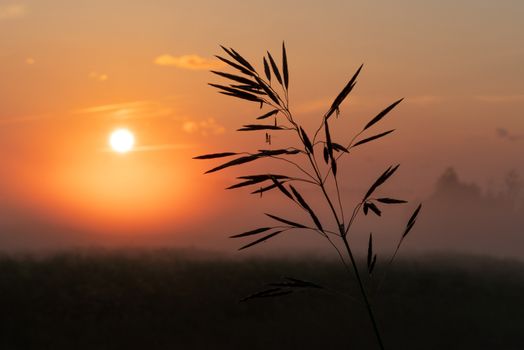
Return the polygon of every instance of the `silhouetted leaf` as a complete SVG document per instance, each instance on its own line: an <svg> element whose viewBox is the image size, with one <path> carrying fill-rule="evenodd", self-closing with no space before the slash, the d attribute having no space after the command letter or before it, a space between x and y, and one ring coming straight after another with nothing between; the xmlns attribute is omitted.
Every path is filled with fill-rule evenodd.
<svg viewBox="0 0 524 350"><path fill-rule="evenodd" d="M373 271L376 264L377 259L377 255L375 254L373 257L373 259L369 268L369 274L371 275Z"/></svg>
<svg viewBox="0 0 524 350"><path fill-rule="evenodd" d="M235 58L234 53L230 50L232 49L229 49L222 45L219 45L227 54L233 58Z"/></svg>
<svg viewBox="0 0 524 350"><path fill-rule="evenodd" d="M381 185L392 175L394 174L397 169L398 169L399 165L393 167L390 166L373 184L368 191L364 197L363 201L364 201Z"/></svg>
<svg viewBox="0 0 524 350"><path fill-rule="evenodd" d="M234 58L240 63L248 69L253 72L257 72L256 71L250 63L245 59L236 51L232 48L230 48L230 49L234 55Z"/></svg>
<svg viewBox="0 0 524 350"><path fill-rule="evenodd" d="M245 68L240 65L229 60L223 57L216 55L215 56L215 57L232 67L238 70L244 74L246 75L253 76L254 76L254 73Z"/></svg>
<svg viewBox="0 0 524 350"><path fill-rule="evenodd" d="M225 189L234 189L238 188L252 185L260 183L266 181L276 179L276 177L281 178L288 178L287 176L279 175L250 175L252 176L242 177L237 177L240 179L245 179L248 181L241 182L233 185Z"/></svg>
<svg viewBox="0 0 524 350"><path fill-rule="evenodd" d="M260 243L264 242L269 239L283 232L283 230L279 230L254 241L246 245L245 245L238 249L241 250L242 250L250 247Z"/></svg>
<svg viewBox="0 0 524 350"><path fill-rule="evenodd" d="M248 85L244 85L240 84L241 85L235 84L229 86L232 88L233 88L245 91L249 93L250 93L258 95L266 95L266 93L262 90L257 87L252 86Z"/></svg>
<svg viewBox="0 0 524 350"><path fill-rule="evenodd" d="M306 133L302 127L300 127L300 132L302 136L304 143L304 145L309 152L309 153L313 154L314 152L313 146L309 138Z"/></svg>
<svg viewBox="0 0 524 350"><path fill-rule="evenodd" d="M227 92L223 91L219 91L220 94L224 94L225 95L234 97L249 101L262 103L263 105L264 101L259 98L251 94L244 94Z"/></svg>
<svg viewBox="0 0 524 350"><path fill-rule="evenodd" d="M215 74L234 81L250 86L257 87L258 85L257 83L251 80L244 77L239 76L227 73L216 71L211 70L211 72Z"/></svg>
<svg viewBox="0 0 524 350"><path fill-rule="evenodd" d="M275 184L271 184L271 185L264 187L261 188L255 191L251 192L251 194L261 194L265 192L273 189L279 187Z"/></svg>
<svg viewBox="0 0 524 350"><path fill-rule="evenodd" d="M420 211L422 204L419 204L419 205L414 212L410 218L407 225L402 237L403 240L411 230L414 225L416 222L417 217Z"/></svg>
<svg viewBox="0 0 524 350"><path fill-rule="evenodd" d="M335 158L332 158L331 163L331 169L334 176L338 175L337 174L337 163Z"/></svg>
<svg viewBox="0 0 524 350"><path fill-rule="evenodd" d="M414 212L410 218L408 222L408 224L410 224L414 223L418 215L421 208L422 204L419 204L419 205Z"/></svg>
<svg viewBox="0 0 524 350"><path fill-rule="evenodd" d="M289 81L289 76L287 59L287 55L285 47L285 43L283 41L282 46L282 54L283 74L284 86L287 90L288 89Z"/></svg>
<svg viewBox="0 0 524 350"><path fill-rule="evenodd" d="M387 135L390 133L391 133L396 129L393 129L388 131L369 137L355 143L352 147L355 147L365 143L369 142Z"/></svg>
<svg viewBox="0 0 524 350"><path fill-rule="evenodd" d="M281 179L288 179L289 177L285 175L269 174L262 174L258 175L248 175L236 177L239 179L262 179L267 180L272 178Z"/></svg>
<svg viewBox="0 0 524 350"><path fill-rule="evenodd" d="M270 62L273 72L278 82L282 85L282 80L278 67L275 62L273 58L269 52L267 52Z"/></svg>
<svg viewBox="0 0 524 350"><path fill-rule="evenodd" d="M326 135L326 143L328 151L328 154L331 161L331 167L333 175L336 177L337 173L337 164L336 160L333 155L333 146L331 140L330 132L329 129L329 125L327 119L324 119L324 127Z"/></svg>
<svg viewBox="0 0 524 350"><path fill-rule="evenodd" d="M326 145L328 150L328 154L331 160L333 160L333 146L331 140L330 132L329 129L329 125L327 121L328 120L324 120L324 126L326 137Z"/></svg>
<svg viewBox="0 0 524 350"><path fill-rule="evenodd" d="M260 120L268 118L278 113L280 111L277 109L273 109L275 110L270 111L263 115L256 118L258 120Z"/></svg>
<svg viewBox="0 0 524 350"><path fill-rule="evenodd" d="M374 212L377 216L381 216L381 212L377 206L373 203L369 202L368 204L368 208Z"/></svg>
<svg viewBox="0 0 524 350"><path fill-rule="evenodd" d="M286 154L292 155L300 153L300 150L294 149L279 149L275 150L259 150L261 156L273 156L277 155Z"/></svg>
<svg viewBox="0 0 524 350"><path fill-rule="evenodd" d="M353 88L356 82L356 78L357 78L363 66L362 64L344 88L335 99L332 104L325 116L325 119L327 119L338 109L340 105L351 91Z"/></svg>
<svg viewBox="0 0 524 350"><path fill-rule="evenodd" d="M253 94L243 90L236 88L210 83L209 84L209 85L224 91L220 91L220 93L231 96L251 101L259 102L262 101L259 97Z"/></svg>
<svg viewBox="0 0 524 350"><path fill-rule="evenodd" d="M279 106L280 106L280 103L278 97L271 88L271 87L266 84L263 80L258 77L255 77L255 78L259 84L259 85L264 91L269 98Z"/></svg>
<svg viewBox="0 0 524 350"><path fill-rule="evenodd" d="M215 172L219 170L221 170L228 167L234 166L253 161L259 158L259 156L257 155L248 155L250 156L246 156L238 158L226 163L207 171L205 174Z"/></svg>
<svg viewBox="0 0 524 350"><path fill-rule="evenodd" d="M312 209L311 209L307 203L297 190L291 185L290 186L290 187L295 197L299 203L310 215L315 224L319 230L323 232L323 228L319 220Z"/></svg>
<svg viewBox="0 0 524 350"><path fill-rule="evenodd" d="M347 153L349 153L348 149L345 147L337 143L332 143L333 149L336 151Z"/></svg>
<svg viewBox="0 0 524 350"><path fill-rule="evenodd" d="M249 180L247 181L246 181L232 185L226 188L227 189L235 189L239 188L256 184L261 182L265 180L259 181L253 180Z"/></svg>
<svg viewBox="0 0 524 350"><path fill-rule="evenodd" d="M229 49L221 45L220 45L223 50L240 64L250 71L255 73L255 70L251 64L246 60L237 52L234 49L230 48Z"/></svg>
<svg viewBox="0 0 524 350"><path fill-rule="evenodd" d="M299 192L291 185L290 186L290 187L294 195L301 206L306 209L306 208L310 208L309 207Z"/></svg>
<svg viewBox="0 0 524 350"><path fill-rule="evenodd" d="M253 299L259 298L276 297L285 295L290 294L294 291L290 290L283 290L282 288L276 287L278 288L273 288L258 292L241 299L241 302L244 302Z"/></svg>
<svg viewBox="0 0 524 350"><path fill-rule="evenodd" d="M248 236L253 235L267 231L273 228L271 227L261 227L263 228L259 228L252 230L239 234L228 237L231 238L235 238L244 237Z"/></svg>
<svg viewBox="0 0 524 350"><path fill-rule="evenodd" d="M289 198L293 200L294 200L292 196L289 192L280 181L276 180L278 179L274 177L271 177L272 180L274 184L278 187L281 192Z"/></svg>
<svg viewBox="0 0 524 350"><path fill-rule="evenodd" d="M285 129L279 126L269 125L263 125L251 124L247 124L249 125L245 125L241 128L236 130L239 131L249 131L268 130L285 130Z"/></svg>
<svg viewBox="0 0 524 350"><path fill-rule="evenodd" d="M370 233L368 243L367 261L368 272L371 265L373 253L373 246L372 233Z"/></svg>
<svg viewBox="0 0 524 350"><path fill-rule="evenodd" d="M279 217L271 214L266 213L267 216L275 220L286 224L287 225L299 228L307 228L307 227L301 224L285 219Z"/></svg>
<svg viewBox="0 0 524 350"><path fill-rule="evenodd" d="M390 198L378 198L377 201L381 203L388 204L398 204L407 203L407 201L403 200L396 199Z"/></svg>
<svg viewBox="0 0 524 350"><path fill-rule="evenodd" d="M284 278L294 283L298 286L304 286L316 288L323 289L323 287L319 285L312 282L306 281L291 277L286 277Z"/></svg>
<svg viewBox="0 0 524 350"><path fill-rule="evenodd" d="M308 288L323 289L323 287L317 284L311 282L298 279L290 277L286 277L284 278L288 281L282 282L270 283L269 286L285 288Z"/></svg>
<svg viewBox="0 0 524 350"><path fill-rule="evenodd" d="M271 82L271 72L267 61L265 57L263 58L263 62L265 74L269 82Z"/></svg>
<svg viewBox="0 0 524 350"><path fill-rule="evenodd" d="M396 101L392 104L382 111L375 117L365 126L363 130L365 130L367 129L379 121L394 108L403 100L403 98Z"/></svg>
<svg viewBox="0 0 524 350"><path fill-rule="evenodd" d="M376 263L377 257L377 255L373 253L373 245L372 234L370 233L368 245L367 262L367 264L368 274L371 275L374 269Z"/></svg>
<svg viewBox="0 0 524 350"><path fill-rule="evenodd" d="M225 157L236 155L239 153L229 152L223 152L221 153L216 153L203 155L195 157L192 158L195 159L211 159Z"/></svg>
<svg viewBox="0 0 524 350"><path fill-rule="evenodd" d="M328 164L329 162L329 152L327 147L325 146L323 149L323 154L325 163Z"/></svg>

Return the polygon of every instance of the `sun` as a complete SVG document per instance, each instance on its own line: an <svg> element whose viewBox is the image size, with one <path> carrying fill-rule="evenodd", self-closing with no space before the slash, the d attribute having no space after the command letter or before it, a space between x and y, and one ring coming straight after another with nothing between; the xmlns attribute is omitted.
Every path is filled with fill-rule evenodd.
<svg viewBox="0 0 524 350"><path fill-rule="evenodd" d="M111 147L115 152L122 153L126 153L132 150L133 146L134 146L135 140L133 133L127 129L122 128L116 130L112 132L109 138L109 143Z"/></svg>

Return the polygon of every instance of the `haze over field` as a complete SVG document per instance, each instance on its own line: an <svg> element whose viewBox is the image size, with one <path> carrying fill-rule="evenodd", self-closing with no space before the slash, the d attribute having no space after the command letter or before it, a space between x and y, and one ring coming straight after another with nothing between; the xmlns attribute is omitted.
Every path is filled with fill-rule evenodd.
<svg viewBox="0 0 524 350"><path fill-rule="evenodd" d="M274 194L248 197L247 191L223 191L240 172L235 169L222 174L201 175L216 163L190 160L198 154L265 148L263 135L256 141L234 131L258 115L259 109L216 94L206 83L219 81L207 71L226 68L215 57L221 44L233 47L260 66L266 48L276 53L285 39L289 56L291 108L310 131L361 62L365 64L357 86L343 106L333 134L339 138L350 137L374 115L399 97L406 98L380 125L383 130L396 129L394 134L347 158L340 176L348 178L342 189L348 207L352 205L387 166L401 162L400 170L382 192L425 204L415 234L405 248L411 251L446 250L524 257L523 187L524 111L524 3L520 1L404 1L377 3L358 1L269 1L257 3L238 1L204 1L196 3L175 1L133 2L118 0L75 1L55 0L0 1L0 249L9 251L108 245L196 247L213 250L232 251L240 245L226 237L266 222L261 213L270 210L296 214ZM384 245L390 248L410 214L411 207L391 209L380 223L369 217L357 225L364 246L369 229L387 238ZM120 127L133 131L136 148L125 154L110 151L109 134ZM283 253L286 246L298 244L291 235L260 248L257 253ZM305 251L325 251L312 236L300 247ZM274 133L273 147L286 145L287 140ZM321 203L317 193L305 193L311 201Z"/></svg>

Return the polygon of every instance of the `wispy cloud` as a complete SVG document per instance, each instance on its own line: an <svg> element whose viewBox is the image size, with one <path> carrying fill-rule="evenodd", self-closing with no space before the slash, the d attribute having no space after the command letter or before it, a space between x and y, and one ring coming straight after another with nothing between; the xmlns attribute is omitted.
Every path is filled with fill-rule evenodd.
<svg viewBox="0 0 524 350"><path fill-rule="evenodd" d="M14 3L10 4L0 5L0 20L4 20L15 19L21 18L25 16L27 12L27 6L23 4Z"/></svg>
<svg viewBox="0 0 524 350"><path fill-rule="evenodd" d="M379 108L384 104L390 103L399 97L394 96L388 97L383 96L361 95L352 95L347 98L342 105L341 111L344 112L345 109L349 107L365 108L369 107L374 108ZM295 111L298 113L319 113L326 112L333 102L334 96L332 97L325 97L302 102L295 107ZM406 97L406 104L422 107L429 106L440 103L445 100L445 96L429 95L419 95L417 96L410 96Z"/></svg>
<svg viewBox="0 0 524 350"><path fill-rule="evenodd" d="M178 114L174 109L170 107L162 101L148 100L141 100L124 103L103 105L91 107L73 111L74 114L81 114L106 118L112 118L118 120L125 120L157 118L168 118L179 125L182 131L189 134L205 136L218 135L225 132L225 128L214 119L210 118L200 120L194 117L190 117Z"/></svg>
<svg viewBox="0 0 524 350"><path fill-rule="evenodd" d="M322 111L327 111L332 103L333 102L333 98L329 97L324 97L326 98L321 98L303 102L298 104L295 109L297 113L305 114L310 113L312 113Z"/></svg>
<svg viewBox="0 0 524 350"><path fill-rule="evenodd" d="M159 56L154 59L154 64L162 66L171 66L184 69L197 70L203 70L214 69L222 67L224 65L216 59L205 58L195 54L178 56L173 56L168 54L164 54Z"/></svg>
<svg viewBox="0 0 524 350"><path fill-rule="evenodd" d="M524 135L520 135L511 133L511 132L504 128L497 128L496 131L496 133L499 138L511 141L515 141L522 140L524 139Z"/></svg>
<svg viewBox="0 0 524 350"><path fill-rule="evenodd" d="M142 100L140 101L135 101L123 103L96 106L73 111L76 114L84 114L101 116L105 117L109 117L120 120L140 119L145 118L166 117L170 117L174 114L173 109L160 102L148 100Z"/></svg>
<svg viewBox="0 0 524 350"><path fill-rule="evenodd" d="M152 152L165 151L174 150L189 149L197 146L194 144L176 144L159 144L147 145L137 146L133 148L130 152ZM115 151L108 147L107 147L100 150L100 151L105 152L109 152L113 153Z"/></svg>
<svg viewBox="0 0 524 350"><path fill-rule="evenodd" d="M407 97L405 101L409 104L413 104L421 106L427 106L436 104L443 101L444 97L443 96L429 95L418 95L420 96L415 96Z"/></svg>
<svg viewBox="0 0 524 350"><path fill-rule="evenodd" d="M0 127L5 126L15 125L23 123L32 122L52 118L52 115L46 114L42 114L40 115L34 115L24 116L12 117L0 118Z"/></svg>
<svg viewBox="0 0 524 350"><path fill-rule="evenodd" d="M515 94L511 95L483 95L475 96L475 99L485 102L492 103L503 103L520 102L524 102L524 94Z"/></svg>
<svg viewBox="0 0 524 350"><path fill-rule="evenodd" d="M225 128L221 125L216 122L213 118L209 118L204 120L198 121L189 120L184 122L182 125L182 130L189 134L199 134L203 136L216 135L222 134L225 132Z"/></svg>
<svg viewBox="0 0 524 350"><path fill-rule="evenodd" d="M93 71L88 74L89 79L101 82L104 82L108 80L109 78L109 76L108 75L104 73L100 73L95 71Z"/></svg>

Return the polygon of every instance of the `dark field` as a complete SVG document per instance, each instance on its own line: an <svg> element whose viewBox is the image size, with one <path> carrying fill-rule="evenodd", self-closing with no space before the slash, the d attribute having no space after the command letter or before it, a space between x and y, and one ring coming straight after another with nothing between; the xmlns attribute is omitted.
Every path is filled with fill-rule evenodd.
<svg viewBox="0 0 524 350"><path fill-rule="evenodd" d="M353 281L349 281L338 263L319 260L236 260L197 257L187 252L112 253L107 252L65 254L42 258L0 257L0 349L320 349L334 349L337 345L347 349L376 349L367 314L359 302L331 291L303 290L286 296L239 302L240 298L262 289L266 283L278 281L284 276L291 276L311 281L335 289L347 290L359 300ZM524 263L475 257L435 257L400 260L394 265L374 302L387 349L524 349Z"/></svg>

